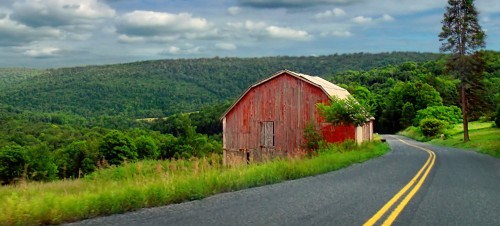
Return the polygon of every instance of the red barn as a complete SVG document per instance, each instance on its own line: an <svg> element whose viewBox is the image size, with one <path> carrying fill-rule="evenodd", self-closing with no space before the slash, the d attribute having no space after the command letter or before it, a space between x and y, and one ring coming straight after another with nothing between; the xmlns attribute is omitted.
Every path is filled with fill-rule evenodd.
<svg viewBox="0 0 500 226"><path fill-rule="evenodd" d="M303 137L305 127L312 122L327 142L340 142L350 138L359 142L372 139L373 125L370 120L365 126L357 128L353 125L334 126L326 122L316 107L316 103L329 103L330 97L335 96L341 98L345 98L350 95L348 91L319 77L302 74L286 70L282 70L268 78L253 85L244 92L241 96L225 113L222 117L223 127L223 140L224 164L231 165L271 159L276 156L284 156L303 151L305 141Z"/></svg>

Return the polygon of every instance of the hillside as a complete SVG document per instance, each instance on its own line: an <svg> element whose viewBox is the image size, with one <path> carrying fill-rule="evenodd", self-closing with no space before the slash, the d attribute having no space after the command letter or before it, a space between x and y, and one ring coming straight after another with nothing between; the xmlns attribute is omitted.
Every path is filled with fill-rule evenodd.
<svg viewBox="0 0 500 226"><path fill-rule="evenodd" d="M0 70L0 80L3 84L0 88L0 104L7 104L19 109L40 112L66 112L88 117L107 115L121 115L142 118L163 116L178 112L194 111L203 106L235 98L251 84L284 68L314 75L325 76L350 70L364 70L391 65L395 65L408 61L421 62L439 59L441 54L406 52L372 54L363 53L308 57L285 57L187 59L147 61L123 64L52 69L46 70Z"/></svg>
<svg viewBox="0 0 500 226"><path fill-rule="evenodd" d="M12 85L31 78L38 75L42 74L46 71L44 70L35 69L17 68L0 68L0 91L1 91Z"/></svg>

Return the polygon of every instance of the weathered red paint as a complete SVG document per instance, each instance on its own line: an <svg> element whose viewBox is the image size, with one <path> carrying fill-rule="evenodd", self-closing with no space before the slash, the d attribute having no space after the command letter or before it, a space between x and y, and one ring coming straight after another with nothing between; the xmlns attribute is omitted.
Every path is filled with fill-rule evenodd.
<svg viewBox="0 0 500 226"><path fill-rule="evenodd" d="M321 132L327 142L339 142L348 139L355 139L355 129L354 125L336 126L326 123L316 107L316 103L329 103L330 98L321 88L283 71L283 73L252 88L224 115L224 149L236 155L247 153L252 153L252 159L258 161L264 159L264 152L272 152L278 155L286 155L291 152L301 151L304 147L304 129L308 123L313 123ZM274 122L274 148L266 148L262 146L261 131L262 124L269 121Z"/></svg>

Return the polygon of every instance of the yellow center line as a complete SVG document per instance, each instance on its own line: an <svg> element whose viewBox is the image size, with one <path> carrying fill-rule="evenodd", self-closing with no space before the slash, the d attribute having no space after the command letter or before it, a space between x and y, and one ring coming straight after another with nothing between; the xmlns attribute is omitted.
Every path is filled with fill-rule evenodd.
<svg viewBox="0 0 500 226"><path fill-rule="evenodd" d="M362 226L370 226L375 224L401 197L402 195L406 193L408 189L412 187L425 169L424 175L420 178L418 182L410 192L396 208L389 216L383 224L384 225L391 225L398 216L416 193L420 188L433 166L435 161L435 154L433 151L414 145L408 143L398 138L397 139L403 143L417 148L425 151L430 155L426 162L414 177L390 200L374 215L366 222Z"/></svg>

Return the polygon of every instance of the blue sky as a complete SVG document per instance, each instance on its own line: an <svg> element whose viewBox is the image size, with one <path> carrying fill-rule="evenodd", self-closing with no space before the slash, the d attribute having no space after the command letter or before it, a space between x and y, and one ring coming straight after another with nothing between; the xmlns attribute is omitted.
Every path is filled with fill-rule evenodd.
<svg viewBox="0 0 500 226"><path fill-rule="evenodd" d="M251 57L287 55L296 56L327 55L337 53L406 51L438 52L440 44L438 38L441 27L441 21L447 1L442 0L235 0L25 0L0 0L0 67L58 67L129 62L156 59L218 57ZM480 13L480 23L487 34L487 49L500 51L500 0L476 0L476 6Z"/></svg>

